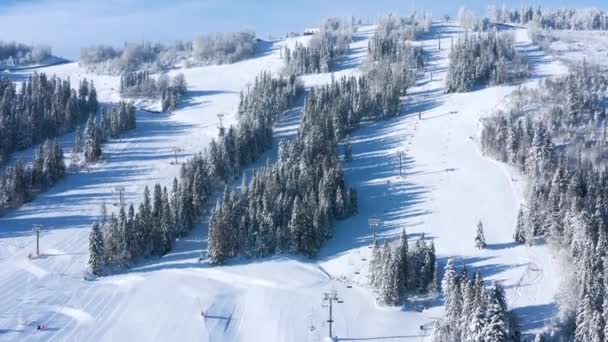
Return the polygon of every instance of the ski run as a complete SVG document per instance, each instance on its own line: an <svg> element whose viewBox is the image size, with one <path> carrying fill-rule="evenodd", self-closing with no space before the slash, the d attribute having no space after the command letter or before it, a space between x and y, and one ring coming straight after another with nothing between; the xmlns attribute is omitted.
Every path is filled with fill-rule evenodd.
<svg viewBox="0 0 608 342"><path fill-rule="evenodd" d="M440 276L448 258L482 273L486 281L500 281L505 288L509 308L518 316L522 330L528 337L541 330L557 313L555 298L561 276L559 262L545 244L527 246L513 243L513 230L527 180L520 172L484 154L480 143L481 119L502 108L517 85L490 86L467 93L445 94L450 42L465 31L454 23L433 22L430 31L412 44L422 47L425 54L425 66L403 100L401 114L383 121L365 121L349 136L354 160L343 164L346 183L358 189L358 214L337 222L335 233L314 260L289 254L255 259L236 258L219 267L206 262L208 215L164 257L148 259L123 272L89 281L83 279L87 265L89 231L103 203L116 213L119 189L124 188L124 200L138 205L145 186L170 185L181 169L172 161L184 161L207 146L221 126L237 123L239 92L247 88L262 70L278 75L284 66L280 49L309 41L307 36L260 43L255 57L230 64L202 66L173 70L168 74L184 73L189 89L177 110L170 114L137 111L137 128L105 143L103 162L73 173L25 205L0 216L0 341L322 341L327 335L328 308L322 305L323 293L336 293L340 300L333 303L333 334L340 340L431 341L431 329L445 315L441 297L416 297L401 307L378 305L368 283L368 262L371 258L372 232L368 221L369 217L383 221L376 231L378 241L397 240L405 227L411 243L422 237L435 242ZM355 32L348 55L340 57L334 72L300 76L307 90L347 75L360 75L366 67L369 41L375 26L362 26ZM524 86L537 87L540 78L566 74L567 67L535 47L524 28L513 28L516 49L530 58L532 71ZM84 78L94 81L100 102L118 102L119 77L89 74L75 62L35 70L75 81ZM284 114L274 127L274 148L243 172L249 178L255 169L276 160L277 141L292 137L297 130L301 106ZM478 250L474 244L478 221L482 220L488 247ZM41 227L40 258L28 258L36 249L34 227ZM68 156L74 137L71 133L57 139ZM19 82L33 70L15 71L9 76ZM34 148L15 153L14 158L31 158Z"/></svg>

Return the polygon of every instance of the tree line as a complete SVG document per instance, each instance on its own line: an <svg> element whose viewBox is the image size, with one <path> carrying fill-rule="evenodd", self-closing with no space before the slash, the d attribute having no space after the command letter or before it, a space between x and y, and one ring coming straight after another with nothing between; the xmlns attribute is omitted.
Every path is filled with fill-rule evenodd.
<svg viewBox="0 0 608 342"><path fill-rule="evenodd" d="M483 144L488 153L503 161L513 164L531 178L524 205L520 208L514 233L514 240L521 243L534 244L537 238L544 237L554 248L570 257L571 273L567 273L561 285L562 290L557 298L560 310L559 318L549 327L545 339L549 340L549 336L580 342L585 341L603 341L608 334L608 300L605 294L608 288L608 263L606 257L608 218L608 169L606 165L606 97L605 90L608 83L606 74L584 64L573 69L568 75L543 81L537 90L522 90L514 93L511 107L508 112L499 112L497 117L485 123ZM489 134L497 134L493 139Z"/></svg>
<svg viewBox="0 0 608 342"><path fill-rule="evenodd" d="M608 13L602 10L595 8L565 8L549 9L538 6L535 8L531 6L522 6L522 7L510 10L503 6L502 15L503 21L506 21L523 24L531 24L543 29L572 30L608 30Z"/></svg>
<svg viewBox="0 0 608 342"><path fill-rule="evenodd" d="M497 282L493 282L489 291L485 289L484 281L480 272L476 272L472 278L469 274L468 268L464 264L459 272L456 267L454 259L449 259L445 267L444 274L441 284L441 289L444 297L445 317L444 321L437 321L434 330L432 340L438 342L451 341L496 342L511 341L515 342L522 341L516 318L508 308L503 286Z"/></svg>
<svg viewBox="0 0 608 342"><path fill-rule="evenodd" d="M270 73L265 72L257 76L252 87L247 93L242 93L238 111L239 120L238 125L220 133L218 139L211 142L208 150L197 154L181 167L179 178L174 179L173 186L170 193L158 183L154 187L154 193L152 198L148 187L144 192L143 199L136 211L131 203L127 209L121 208L118 216L104 214L104 209L91 230L89 244L89 266L93 274L99 276L110 272L114 269L127 267L146 257L163 255L170 251L176 239L185 236L194 227L207 205L214 184L221 182L228 183L240 174L243 167L254 161L259 155L272 146L272 125L281 113L294 106L303 91L303 87L297 78L272 77Z"/></svg>
<svg viewBox="0 0 608 342"><path fill-rule="evenodd" d="M287 73L298 75L312 73L324 73L332 70L332 64L336 58L347 54L350 50L350 44L352 41L352 35L355 29L353 23L336 18L330 18L323 23L319 31L313 35L307 47L297 41L292 51L287 46L283 48L282 55L286 65Z"/></svg>
<svg viewBox="0 0 608 342"><path fill-rule="evenodd" d="M299 253L311 256L316 254L325 240L332 236L334 220L350 216L356 212L356 191L345 187L337 150L337 142L358 125L362 118L383 118L399 114L399 99L412 81L403 75L403 70L390 68L377 63L368 74L360 77L343 78L318 89L312 89L306 99L298 134L293 141L280 143L278 163L260 169L239 191L227 189L211 214L209 226L208 254L212 263L218 264L235 255L254 256L268 255L276 252ZM199 157L209 164L208 177L228 183L240 174L243 166L247 165L272 146L272 126L279 114L294 106L304 88L295 76L273 78L269 73L263 73L255 79L253 87L241 95L238 112L239 118L237 126L221 130L219 138L211 142L208 150ZM90 266L95 275L103 274L113 262L97 262L101 260L114 260L117 254L107 248L105 240L110 234L108 228L102 228L98 221L99 229L92 230L90 244ZM384 72L387 78L371 77ZM388 83L392 92L383 92ZM179 216L172 210L174 221ZM101 257L109 253L110 257Z"/></svg>
<svg viewBox="0 0 608 342"><path fill-rule="evenodd" d="M405 229L403 230L398 245L393 247L386 240L382 249L375 240L372 248L372 257L369 263L369 284L377 292L379 301L388 305L400 305L405 303L408 295L413 294L435 294L437 290L437 269L434 243L431 241L428 245L424 240L424 235L417 240L414 246L411 250Z"/></svg>
<svg viewBox="0 0 608 342"><path fill-rule="evenodd" d="M346 188L336 145L360 124L363 118L380 119L399 114L400 98L415 81L410 71L395 67L387 58L373 65L369 71L360 77L343 77L339 80L332 79L330 84L311 89L306 99L296 138L289 142L280 142L277 163L258 170L248 183L243 184L240 192L230 190L226 192L222 201L217 203L210 219L209 236L209 257L212 263L220 264L230 257L241 256L253 257L270 255L278 252L300 254L312 257L316 255L327 239L333 237L334 221L348 217L357 212L357 194L355 188ZM404 59L403 64L416 66L421 49Z"/></svg>
<svg viewBox="0 0 608 342"><path fill-rule="evenodd" d="M172 78L165 74L160 74L156 79L151 76L149 71L145 71L123 72L120 78L120 92L121 96L129 98L139 98L160 99L163 111L171 111L175 109L181 98L187 91L187 84L184 76L181 72Z"/></svg>
<svg viewBox="0 0 608 342"><path fill-rule="evenodd" d="M513 36L506 33L488 32L483 32L476 34L467 34L458 38L449 55L449 66L446 81L446 93L471 91L475 85L496 84L502 84L526 75L528 66L525 56L518 54L513 47Z"/></svg>
<svg viewBox="0 0 608 342"><path fill-rule="evenodd" d="M169 252L177 239L187 235L195 225L198 218L207 204L212 188L212 171L206 157L199 153L181 166L179 178L174 179L170 194L166 188L156 183L152 195L147 185L144 191L143 198L139 205L137 211L132 203L127 207L121 205L118 215L112 213L108 215L105 205L102 205L101 214L92 227L89 240L89 265L92 275L100 276L115 269L125 268L136 263L139 259L154 256L161 256Z"/></svg>
<svg viewBox="0 0 608 342"><path fill-rule="evenodd" d="M96 90L93 83L83 79L80 83L77 91L72 89L70 79L62 80L56 76L48 77L43 73L34 73L20 85L20 89L6 77L0 78L0 93L2 97L0 101L0 165L8 160L12 152L25 149L31 146L74 130L77 126L85 122L90 115L96 113L99 106Z"/></svg>
<svg viewBox="0 0 608 342"><path fill-rule="evenodd" d="M51 47L44 45L33 45L33 46L15 42L10 42L0 41L0 65L9 66L16 66L40 63L51 56Z"/></svg>
<svg viewBox="0 0 608 342"><path fill-rule="evenodd" d="M0 216L7 208L16 208L32 200L37 193L43 192L64 177L66 171L66 167L64 161L63 152L55 140L48 140L41 144L36 152L32 164L28 165L22 160L18 160L12 165L5 167L0 176Z"/></svg>
<svg viewBox="0 0 608 342"><path fill-rule="evenodd" d="M297 136L290 142L280 142L277 163L262 168L255 173L248 184L244 184L240 192L226 191L222 204L217 204L211 215L209 224L208 252L211 263L221 264L228 258L236 256L267 256L278 252L302 254L312 257L316 255L325 241L333 235L334 221L356 213L356 190L346 189L337 149L336 126L341 124L334 119L334 110L344 97L335 81L331 85L311 90L306 99ZM337 97L330 96L332 88L338 90Z"/></svg>
<svg viewBox="0 0 608 342"><path fill-rule="evenodd" d="M431 22L430 15L425 14L422 18L418 18L414 15L406 17L401 17L391 14L380 19L372 37L369 41L368 46L368 51L374 61L379 61L388 58L390 62L402 62L408 60L414 60L418 66L422 66L422 60L420 53L417 59L413 59L408 55L417 51L410 44L410 42L418 39L421 34L429 31Z"/></svg>
<svg viewBox="0 0 608 342"><path fill-rule="evenodd" d="M202 35L188 42L178 41L169 45L147 41L140 43L125 43L122 48L115 48L111 46L101 45L81 48L79 64L92 73L117 75L127 71L139 71L146 70L152 72L161 72L172 68L179 63L183 63L187 66L215 63L232 63L255 56L257 41L254 31L244 30L246 31L223 33L214 33Z"/></svg>
<svg viewBox="0 0 608 342"><path fill-rule="evenodd" d="M43 144L39 144L30 165L20 159L13 164L6 166L0 174L0 216L5 209L18 207L33 200L37 194L44 192L66 176L66 166L63 151L56 140L47 139ZM106 142L110 137L115 138L119 133L135 128L135 109L131 104L121 103L108 109L102 105L101 118L98 124L93 112L89 116L84 133L78 126L75 131L72 151L70 169L76 170L86 164L98 162L102 155L102 143Z"/></svg>

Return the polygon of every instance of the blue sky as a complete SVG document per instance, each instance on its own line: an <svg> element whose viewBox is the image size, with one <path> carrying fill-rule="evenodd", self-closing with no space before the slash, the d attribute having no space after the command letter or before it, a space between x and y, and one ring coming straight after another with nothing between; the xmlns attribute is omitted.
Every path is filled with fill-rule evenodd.
<svg viewBox="0 0 608 342"><path fill-rule="evenodd" d="M179 39L188 40L200 33L237 30L252 27L262 38L271 34L278 36L290 31L299 31L306 27L314 25L324 17L353 15L365 18L373 18L389 12L408 13L413 8L430 10L434 16L439 17L446 13L454 15L461 5L483 14L489 4L502 5L503 1L405 0L369 0L365 1L341 0L281 0L122 0L0 0L0 40L12 40L28 43L43 43L51 45L55 54L70 58L77 58L80 47L100 43L120 46L121 42L146 40L168 42ZM523 4L540 4L546 7L572 7L572 1L546 0L542 1L506 1L512 6ZM580 0L576 2L576 7L589 7L608 8L606 0Z"/></svg>

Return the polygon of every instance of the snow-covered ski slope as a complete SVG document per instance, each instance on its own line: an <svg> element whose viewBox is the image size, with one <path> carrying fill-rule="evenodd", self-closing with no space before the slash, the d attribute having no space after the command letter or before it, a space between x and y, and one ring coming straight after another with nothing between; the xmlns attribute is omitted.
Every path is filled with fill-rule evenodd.
<svg viewBox="0 0 608 342"><path fill-rule="evenodd" d="M351 136L354 160L345 166L346 181L359 191L359 215L338 223L335 237L324 247L318 260L284 256L254 260L236 260L226 266L212 267L197 261L208 228L202 223L189 237L178 242L174 251L161 259L152 260L126 273L85 282L81 277L88 258L88 228L97 215L102 201L110 204L116 201L115 186L125 186L127 201L139 201L144 186L158 182L169 185L179 168L170 164L174 147L183 148L180 159L200 150L217 134L218 113L225 113L224 125L234 122L239 93L262 70L278 71L282 65L278 48L284 41L264 46L256 58L230 65L210 66L183 70L190 90L183 106L172 115L138 113L138 129L106 145L105 162L68 178L32 202L0 219L0 340L197 341L321 341L327 333L327 309L320 306L323 292L336 290L344 301L334 306L334 333L343 340L424 341L430 331L419 329L443 315L439 301L418 300L403 309L377 306L365 282L372 235L366 220L374 215L385 222L378 232L378 239L395 239L402 228L406 228L412 241L424 234L435 241L442 268L447 257L455 257L489 279L505 282L510 306L516 310L526 331L538 329L556 311L552 299L559 282L559 269L545 245L529 247L513 245L511 235L524 181L517 173L483 155L478 146L479 119L501 105L515 86L492 87L464 94L443 94L448 50L437 51L437 38L443 38L442 47L449 47L449 37L461 34L456 26L437 23L419 43L428 53L427 69L405 102L403 115L390 120L365 124ZM546 57L531 45L524 30L515 31L520 50L530 53L534 79L564 72L565 67ZM334 76L357 73L367 54L367 42L373 27L362 27L356 35L351 54L342 59ZM102 101L117 101L118 78L87 75L94 80ZM291 135L298 123L296 110L279 122L275 133L279 138ZM29 260L26 255L36 249L31 230L33 224L42 224L42 259ZM74 79L86 75L74 63L50 68L45 71ZM483 221L489 248L478 252L472 243L478 219ZM330 82L331 74L303 76L308 87ZM399 177L399 150L405 152L403 179ZM46 331L35 331L36 323L47 323ZM200 310L205 309L208 318L202 320Z"/></svg>

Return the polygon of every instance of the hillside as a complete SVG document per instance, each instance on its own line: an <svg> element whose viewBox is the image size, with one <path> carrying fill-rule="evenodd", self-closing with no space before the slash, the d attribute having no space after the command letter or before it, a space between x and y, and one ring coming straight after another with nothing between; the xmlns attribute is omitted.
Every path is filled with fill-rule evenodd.
<svg viewBox="0 0 608 342"><path fill-rule="evenodd" d="M466 93L445 94L450 38L459 36L464 31L454 23L435 22L416 44L425 51L425 69L403 100L400 116L381 121L365 121L350 137L354 161L343 164L346 181L356 186L359 196L359 214L337 223L336 232L315 260L285 255L254 259L236 258L221 266L211 266L206 258L208 221L206 215L189 236L178 241L173 251L159 259L148 260L139 266L92 281L82 280L88 259L89 231L103 201L115 212L116 187L124 186L126 200L137 204L145 186L157 182L168 186L179 173L179 167L171 164L176 148L181 161L206 147L218 133L219 113L225 113L221 125L235 124L240 93L264 70L277 74L283 69L280 48L308 38L302 37L260 44L256 57L235 63L174 70L169 74L184 73L189 88L182 104L172 114L137 111L138 128L106 143L103 162L71 175L33 201L0 217L0 309L0 340L45 341L49 340L142 341L251 341L320 341L327 333L327 309L322 306L323 293L335 290L344 302L334 304L334 333L340 340L429 341L433 323L444 315L441 296L415 298L401 308L378 305L367 281L372 238L368 219L375 216L384 222L377 232L378 240L397 240L404 227L411 242L421 237L435 242L440 271L449 258L505 285L509 307L519 316L522 330L527 337L543 328L557 313L555 300L560 278L560 266L545 243L529 247L511 242L517 211L522 203L525 179L518 171L491 159L480 150L480 120L505 105L504 100L518 85L493 86ZM361 26L354 35L349 54L339 58L335 72L301 76L308 91L343 75L360 75L367 66L368 43L375 26ZM530 58L532 70L525 86L537 87L537 79L565 73L566 67L534 46L523 28L514 28L516 49ZM100 101L118 102L118 77L87 74L75 62L35 70L77 80L85 77L96 84ZM244 172L245 176L276 159L278 141L295 135L302 107L286 113L275 126L275 147ZM477 221L483 221L488 247L480 251L473 246ZM28 255L36 249L31 227L41 227L41 259L29 260ZM69 134L60 139L68 156L72 138ZM25 78L30 71L21 71L10 74L15 81ZM31 158L32 150L25 150L16 157ZM44 331L36 331L37 322L48 326ZM200 310L205 309L207 318L202 320ZM399 152L403 152L401 177ZM218 185L214 196L222 196ZM436 49L441 38L443 50Z"/></svg>

